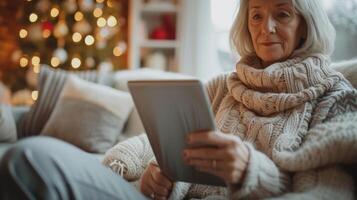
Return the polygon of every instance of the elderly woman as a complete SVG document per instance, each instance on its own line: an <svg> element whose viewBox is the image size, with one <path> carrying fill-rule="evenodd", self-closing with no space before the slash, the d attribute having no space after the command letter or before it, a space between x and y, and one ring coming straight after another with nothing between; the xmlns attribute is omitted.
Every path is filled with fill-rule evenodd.
<svg viewBox="0 0 357 200"><path fill-rule="evenodd" d="M7 184L1 183L0 189L3 196L16 195L20 197L56 198L137 199L145 199L144 195L153 199L227 198L234 199L284 198L309 199L354 199L354 179L338 164L355 163L357 134L355 130L357 117L354 113L357 109L357 92L342 75L329 67L329 56L333 50L335 32L318 0L241 0L239 13L234 23L231 34L231 41L236 50L242 57L234 72L218 76L206 85L219 131L188 134L187 143L191 145L199 144L207 147L186 150L181 155L187 164L199 170L216 175L226 181L227 187L218 187L178 182L174 183L162 173L156 163L146 135L135 137L117 145L107 152L103 163L129 181L136 181L141 193L137 192L118 176L113 176L110 171L84 155L78 150L64 143L51 139L42 138L26 140L10 151L1 165L1 180L7 180ZM42 151L43 146L55 148L57 150ZM81 157L80 163L76 162L77 157Z"/></svg>
<svg viewBox="0 0 357 200"><path fill-rule="evenodd" d="M239 13L234 23L231 33L231 41L236 50L242 57L233 73L219 76L208 83L207 88L219 131L214 134L207 132L190 134L187 140L188 145L207 144L216 148L187 149L182 153L185 161L199 170L213 174L225 180L229 188L222 188L178 183L174 184L162 174L156 165L151 164L145 169L137 166L145 166L146 160L141 164L139 160L129 161L133 157L131 152L136 152L140 158L152 158L149 145L141 145L142 149L138 149L140 142L147 143L145 136L135 138L118 145L108 153L104 162L108 164L119 161L128 167L124 169L124 177L129 180L135 180L141 177L140 188L144 195L164 199L174 194L176 198L202 198L212 195L228 196L233 199L247 198L252 199L280 196L287 197L330 199L353 199L353 179L340 168L336 167L338 156L327 147L332 137L326 137L326 141L314 141L313 138L326 133L329 125L320 125L346 112L356 110L356 92L343 76L329 67L329 57L334 47L335 31L318 0L241 0ZM342 116L339 120L352 120L350 116ZM353 127L342 129L346 132L351 131ZM111 166L115 171L119 168ZM301 146L305 139L305 146ZM329 131L338 130L334 128Z"/></svg>

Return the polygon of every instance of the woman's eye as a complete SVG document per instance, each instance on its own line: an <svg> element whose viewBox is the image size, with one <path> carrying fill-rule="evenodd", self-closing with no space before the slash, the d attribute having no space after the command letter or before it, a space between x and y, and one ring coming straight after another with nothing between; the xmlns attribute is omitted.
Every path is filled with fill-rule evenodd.
<svg viewBox="0 0 357 200"><path fill-rule="evenodd" d="M258 20L261 19L261 16L258 14L256 14L252 16L253 21L254 20Z"/></svg>
<svg viewBox="0 0 357 200"><path fill-rule="evenodd" d="M280 18L286 18L290 17L290 14L285 12L280 12L280 14L279 12L277 16Z"/></svg>

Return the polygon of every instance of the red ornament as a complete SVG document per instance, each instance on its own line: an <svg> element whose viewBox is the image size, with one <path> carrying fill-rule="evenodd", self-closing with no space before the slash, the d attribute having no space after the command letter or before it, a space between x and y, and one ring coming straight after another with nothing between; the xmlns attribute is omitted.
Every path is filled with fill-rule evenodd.
<svg viewBox="0 0 357 200"><path fill-rule="evenodd" d="M54 27L54 26L51 22L48 21L42 22L42 26L41 24L42 30L46 30L53 31Z"/></svg>
<svg viewBox="0 0 357 200"><path fill-rule="evenodd" d="M173 15L169 14L163 14L161 17L162 23L168 33L168 39L175 40L176 38L176 28L175 17Z"/></svg>
<svg viewBox="0 0 357 200"><path fill-rule="evenodd" d="M152 31L150 35L150 39L163 40L169 39L169 34L166 29L166 28L162 26L158 26L160 27L157 27Z"/></svg>

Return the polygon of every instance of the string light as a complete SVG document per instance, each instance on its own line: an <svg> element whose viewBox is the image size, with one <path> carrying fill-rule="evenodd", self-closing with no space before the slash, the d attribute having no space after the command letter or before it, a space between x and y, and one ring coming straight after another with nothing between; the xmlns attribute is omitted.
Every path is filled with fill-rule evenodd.
<svg viewBox="0 0 357 200"><path fill-rule="evenodd" d="M98 27L104 27L106 24L106 20L102 17L100 17L97 21L97 22Z"/></svg>
<svg viewBox="0 0 357 200"><path fill-rule="evenodd" d="M51 35L51 31L47 29L45 29L42 33L43 38L47 38Z"/></svg>
<svg viewBox="0 0 357 200"><path fill-rule="evenodd" d="M72 35L72 40L75 42L77 42L81 41L82 37L82 35L80 33L76 32Z"/></svg>
<svg viewBox="0 0 357 200"><path fill-rule="evenodd" d="M85 38L85 44L89 46L94 44L94 40L95 41L93 36L89 35L88 34Z"/></svg>
<svg viewBox="0 0 357 200"><path fill-rule="evenodd" d="M28 59L24 57L23 56L20 60L20 66L22 67L26 67L28 64Z"/></svg>
<svg viewBox="0 0 357 200"><path fill-rule="evenodd" d="M31 13L29 16L30 23L31 22L36 22L38 18L38 15L34 13Z"/></svg>
<svg viewBox="0 0 357 200"><path fill-rule="evenodd" d="M40 64L40 57L36 56L33 56L31 60L32 64L32 65L37 66Z"/></svg>
<svg viewBox="0 0 357 200"><path fill-rule="evenodd" d="M123 53L123 52L119 47L115 47L113 50L114 57L115 56L117 56L118 57L122 55Z"/></svg>
<svg viewBox="0 0 357 200"><path fill-rule="evenodd" d="M101 8L95 8L93 12L93 15L98 18L98 17L102 16L103 12Z"/></svg>
<svg viewBox="0 0 357 200"><path fill-rule="evenodd" d="M78 11L77 11L74 16L74 19L77 21L81 21L82 20L84 16L83 16L82 12Z"/></svg>
<svg viewBox="0 0 357 200"><path fill-rule="evenodd" d="M58 9L54 7L54 8L51 9L50 14L52 17L57 17L59 14L59 10Z"/></svg>
<svg viewBox="0 0 357 200"><path fill-rule="evenodd" d="M116 26L117 22L116 18L114 16L110 16L107 21L108 25L108 26L112 27Z"/></svg>
<svg viewBox="0 0 357 200"><path fill-rule="evenodd" d="M38 74L39 72L40 74L40 65L35 65L33 68L34 73Z"/></svg>
<svg viewBox="0 0 357 200"><path fill-rule="evenodd" d="M38 91L36 90L34 91L32 91L31 96L34 101L36 101L38 98Z"/></svg>
<svg viewBox="0 0 357 200"><path fill-rule="evenodd" d="M74 69L75 69L79 68L81 64L81 60L78 58L74 58L71 60L71 64Z"/></svg>
<svg viewBox="0 0 357 200"><path fill-rule="evenodd" d="M52 36L54 40L59 38L55 38L56 32L56 27L59 31L64 28L57 25L57 24L47 29L44 23L42 25L42 31L41 28L41 23L47 21L47 20L52 21L68 20L66 14L71 13L70 17L76 21L78 25L83 25L82 22L86 22L86 20L96 20L96 25L101 28L104 27L108 33L108 41L109 41L109 37L113 29L108 27L114 27L121 23L121 19L116 17L114 13L105 14L106 10L102 8L106 6L111 7L116 6L115 1L111 0L95 0L95 2L100 3L93 6L92 11L86 10L81 10L76 6L75 10L67 13L63 13L59 5L55 4L46 9L47 14L50 18L44 17L42 10L37 14L38 11L32 11L29 15L25 15L25 20L30 20L27 22L35 23L38 32L37 36L41 38L41 32L42 34L42 38L48 38ZM82 32L82 27L78 26L81 29L78 29L69 34L73 42L82 44L81 40L88 46L102 42L97 38L103 39L97 31L94 32L97 34L86 35L90 32ZM40 73L41 63L44 63L44 57L38 53L33 54L36 55L21 55L17 58L18 62L21 67L30 67L32 64L32 69L36 74ZM77 54L72 57L71 62L71 66L75 69L86 66L87 68L87 58L82 60L82 55ZM50 65L55 68L61 66L63 62L58 55L53 54L50 58ZM110 50L112 50L112 55L118 57L123 55L127 51L119 46L109 49L109 57L110 55ZM31 30L23 28L19 30L18 34L20 38L31 38L33 35ZM38 91L31 91L32 99L37 100L38 96ZM90 59L88 61L91 65L95 66L96 64L93 58ZM64 40L65 36L69 33L65 33L60 37ZM88 14L94 16L95 18L91 17L87 19ZM104 40L104 46L106 46L107 40ZM60 47L64 47L58 43L57 43ZM33 0L24 0L30 2Z"/></svg>
<svg viewBox="0 0 357 200"><path fill-rule="evenodd" d="M113 7L113 2L111 0L107 0L107 6L111 8Z"/></svg>
<svg viewBox="0 0 357 200"><path fill-rule="evenodd" d="M59 58L55 57L52 57L51 60L51 65L54 67L58 67L60 63L60 62Z"/></svg>
<svg viewBox="0 0 357 200"><path fill-rule="evenodd" d="M19 32L19 36L20 38L24 38L27 37L28 33L27 30L23 29L22 28Z"/></svg>

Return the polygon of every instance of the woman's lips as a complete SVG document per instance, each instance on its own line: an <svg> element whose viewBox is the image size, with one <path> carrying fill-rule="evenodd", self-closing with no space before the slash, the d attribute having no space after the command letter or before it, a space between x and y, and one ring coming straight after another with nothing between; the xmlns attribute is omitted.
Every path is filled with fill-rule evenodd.
<svg viewBox="0 0 357 200"><path fill-rule="evenodd" d="M278 42L261 42L260 45L267 46L271 46L281 44Z"/></svg>

